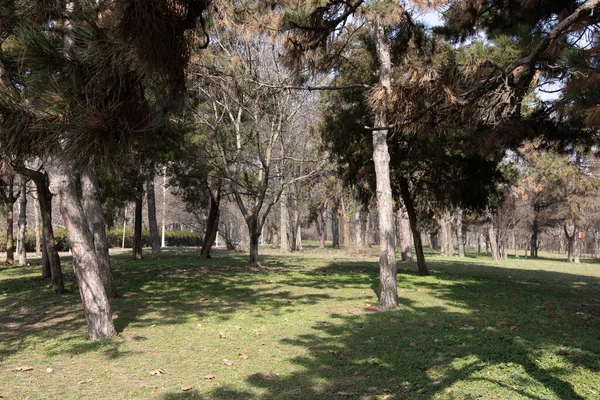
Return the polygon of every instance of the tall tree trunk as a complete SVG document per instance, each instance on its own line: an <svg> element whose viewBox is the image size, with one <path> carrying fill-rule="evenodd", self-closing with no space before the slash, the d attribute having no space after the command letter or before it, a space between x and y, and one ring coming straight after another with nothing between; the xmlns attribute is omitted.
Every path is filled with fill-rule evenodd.
<svg viewBox="0 0 600 400"><path fill-rule="evenodd" d="M498 261L500 259L498 243L495 229L492 218L491 214L488 210L488 226L487 237L489 241L492 258L494 261Z"/></svg>
<svg viewBox="0 0 600 400"><path fill-rule="evenodd" d="M293 227L295 232L294 233L294 250L298 251L302 251L303 249L302 244L301 221L300 213L297 206L296 205L294 212L294 222Z"/></svg>
<svg viewBox="0 0 600 400"><path fill-rule="evenodd" d="M280 236L280 248L281 252L286 253L289 251L288 244L288 237L289 217L287 201L287 187L282 192L279 200L280 206L280 230L279 228Z"/></svg>
<svg viewBox="0 0 600 400"><path fill-rule="evenodd" d="M246 220L249 232L249 238L250 256L251 268L262 269L262 266L259 259L259 243L261 227L258 221L258 217L250 216Z"/></svg>
<svg viewBox="0 0 600 400"><path fill-rule="evenodd" d="M445 213L438 219L438 223L440 228L439 233L440 231L440 255L444 257L448 257L452 255L448 251L449 247L450 235L447 228L446 215Z"/></svg>
<svg viewBox="0 0 600 400"><path fill-rule="evenodd" d="M161 250L161 239L159 235L156 212L155 179L155 175L153 169L146 183L147 199L148 217L150 237L152 253L154 255L160 254Z"/></svg>
<svg viewBox="0 0 600 400"><path fill-rule="evenodd" d="M342 196L341 204L342 206L342 211L343 233L343 245L347 248L349 248L351 243L350 236L350 227L349 206Z"/></svg>
<svg viewBox="0 0 600 400"><path fill-rule="evenodd" d="M463 210L460 208L457 209L456 220L456 230L457 234L458 252L459 257L465 257L465 247L463 233Z"/></svg>
<svg viewBox="0 0 600 400"><path fill-rule="evenodd" d="M200 256L201 259L206 259L211 258L210 253L213 243L215 242L218 230L220 217L221 184L220 182L215 184L215 189L209 187L210 197L210 207L207 222L206 230Z"/></svg>
<svg viewBox="0 0 600 400"><path fill-rule="evenodd" d="M93 243L98 265L98 271L106 293L109 299L113 299L117 297L117 291L112 272L109 253L109 248L101 203L101 195L98 180L95 172L88 168L82 171L80 180L81 184L82 200L82 204L89 230L93 238Z"/></svg>
<svg viewBox="0 0 600 400"><path fill-rule="evenodd" d="M340 248L339 237L339 199L334 199L333 204L331 211L331 215L332 237L332 248Z"/></svg>
<svg viewBox="0 0 600 400"><path fill-rule="evenodd" d="M82 301L88 329L88 338L92 340L99 339L112 338L116 333L112 318L110 303L105 291L101 277L94 247L94 240L89 228L81 202L77 192L72 169L61 160L53 160L49 168L51 183L51 191L59 195L59 205L61 214L64 220L71 246L73 257L73 267L77 280Z"/></svg>
<svg viewBox="0 0 600 400"><path fill-rule="evenodd" d="M319 248L325 248L325 239L326 229L325 222L323 216L324 211L321 206L318 206L317 215L315 221L315 223L319 240Z"/></svg>
<svg viewBox="0 0 600 400"><path fill-rule="evenodd" d="M26 244L27 218L27 182L24 178L21 183L21 187L19 199L18 239L19 245L18 253L19 255L19 265L24 267L27 263Z"/></svg>
<svg viewBox="0 0 600 400"><path fill-rule="evenodd" d="M44 173L37 171L28 170L28 175L33 181L36 187L41 220L42 220L42 253L46 255L48 266L52 280L52 290L54 294L59 294L64 292L64 284L61 264L59 255L55 245L54 234L52 224L52 193L50 192L48 175Z"/></svg>
<svg viewBox="0 0 600 400"><path fill-rule="evenodd" d="M430 274L427 267L425 259L420 228L418 221L413 199L410 193L409 181L402 176L399 180L399 184L402 198L407 211L412 233L418 265L418 271L421 276L427 276Z"/></svg>
<svg viewBox="0 0 600 400"><path fill-rule="evenodd" d="M13 192L14 188L14 179L10 177L8 187L7 201L5 202L6 228L6 265L14 265L14 241L13 230L14 216L13 212L14 204L14 196Z"/></svg>
<svg viewBox="0 0 600 400"><path fill-rule="evenodd" d="M276 226L272 226L272 230L271 247L272 249L276 249L279 248L279 234L278 229Z"/></svg>
<svg viewBox="0 0 600 400"><path fill-rule="evenodd" d="M34 196L34 205L35 227L35 255L39 257L42 252L42 232L41 221L40 216L39 203Z"/></svg>
<svg viewBox="0 0 600 400"><path fill-rule="evenodd" d="M376 112L375 119L375 128L372 132L373 144L373 160L375 168L377 200L379 219L380 245L380 255L379 259L380 271L380 283L379 298L380 308L384 310L397 307L398 303L397 278L397 271L395 251L393 205L390 176L390 158L387 141L388 132L387 101L384 100L383 109ZM375 40L379 69L379 82L387 97L391 91L391 45L383 26L375 24Z"/></svg>
<svg viewBox="0 0 600 400"><path fill-rule="evenodd" d="M142 238L142 211L143 207L144 183L143 179L139 175L136 187L136 198L135 207L134 228L133 255L134 260L141 260L143 255L142 251L143 247Z"/></svg>
<svg viewBox="0 0 600 400"><path fill-rule="evenodd" d="M411 233L410 220L407 213L403 208L398 211L399 216L400 244L402 261L404 262L413 261L414 259L412 251L411 240Z"/></svg>
<svg viewBox="0 0 600 400"><path fill-rule="evenodd" d="M362 221L364 218L363 214L362 206L358 200L355 200L354 226L355 232L355 244L356 248L361 248L364 244L364 238L362 226Z"/></svg>
<svg viewBox="0 0 600 400"><path fill-rule="evenodd" d="M51 268L47 250L46 249L45 239L42 236L41 240L42 244L41 258L42 270L42 278L44 279L51 278L52 276Z"/></svg>

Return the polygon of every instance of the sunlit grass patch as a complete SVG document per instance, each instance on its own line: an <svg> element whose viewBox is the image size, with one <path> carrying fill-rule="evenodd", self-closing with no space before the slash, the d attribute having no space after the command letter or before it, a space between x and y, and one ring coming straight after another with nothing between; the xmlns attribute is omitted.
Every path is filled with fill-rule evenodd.
<svg viewBox="0 0 600 400"><path fill-rule="evenodd" d="M52 297L47 282L37 279L39 265L0 271L0 394L10 398L209 399L312 399L335 398L378 399L416 399L515 398L580 399L599 397L600 344L598 337L600 312L599 282L596 264L571 265L559 260L512 260L496 263L484 257L467 259L428 257L433 276L418 277L414 263L399 264L400 308L385 313L377 310L378 265L375 257L358 257L331 250L281 255L272 250L263 256L264 272L248 271L247 255L217 251L212 260L199 260L197 250L176 249L134 263L128 253L112 257L120 295L112 304L119 336L112 341L86 342L84 321L74 280L68 282L69 293ZM31 371L14 370L29 365Z"/></svg>

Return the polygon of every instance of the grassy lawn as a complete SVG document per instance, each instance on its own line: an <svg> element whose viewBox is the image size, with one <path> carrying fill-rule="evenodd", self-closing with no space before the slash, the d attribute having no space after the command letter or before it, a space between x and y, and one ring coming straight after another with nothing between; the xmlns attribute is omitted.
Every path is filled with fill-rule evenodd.
<svg viewBox="0 0 600 400"><path fill-rule="evenodd" d="M399 281L400 308L387 313L377 312L378 269L376 251L351 254L329 249L321 251L309 246L307 252L285 256L272 252L263 256L264 272L249 272L245 254L217 252L213 260L199 260L197 250L171 250L159 257L133 262L128 253L112 257L121 297L112 303L119 336L111 341L88 342L83 339L86 331L76 286L65 258L69 293L59 297L51 296L48 282L38 279L40 266L0 268L0 398L19 399L323 399L335 398L372 399L600 399L600 265L590 262L574 265L557 259L517 260L495 263L485 257L450 258L428 257L432 277L418 277L415 264L400 264ZM17 371L18 367L31 367L29 371Z"/></svg>

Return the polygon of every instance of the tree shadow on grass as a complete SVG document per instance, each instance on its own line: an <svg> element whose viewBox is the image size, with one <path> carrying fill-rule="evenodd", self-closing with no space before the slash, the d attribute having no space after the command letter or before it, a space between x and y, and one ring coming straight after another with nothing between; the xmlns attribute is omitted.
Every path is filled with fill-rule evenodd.
<svg viewBox="0 0 600 400"><path fill-rule="evenodd" d="M369 307L359 314L330 313L328 323L314 326L311 333L285 339L284 344L306 348L306 354L289 360L301 370L275 379L255 379L256 374L246 377L247 385L268 391L256 399L318 399L339 397L368 399L391 394L397 398L466 397L586 399L593 394L599 381L575 382L569 381L569 374L576 369L594 377L600 372L600 344L597 339L600 315L600 309L586 309L587 319L575 313L598 298L598 279L573 274L542 271L526 271L481 265L471 265L477 272L450 260L430 263L436 276L416 279L412 270L401 270L399 281L401 304L399 309L388 312L375 312ZM371 271L365 263L335 262L320 270L331 277L340 274L353 274L376 282L377 263L373 263ZM215 390L209 398L229 398ZM321 282L308 280L305 284L321 287Z"/></svg>
<svg viewBox="0 0 600 400"><path fill-rule="evenodd" d="M136 327L183 324L191 320L215 315L223 321L229 320L234 313L246 310L277 315L283 315L299 307L315 304L325 299L333 299L333 295L322 292L308 292L294 293L282 284L270 280L271 275L288 273L277 256L265 257L267 267L264 272L248 272L245 255L217 253L216 257L210 260L200 260L193 254L184 254L149 258L141 261L132 261L128 255L113 257L114 274L120 296L112 302L115 327L119 333L131 326ZM87 331L76 284L71 274L67 274L68 293L57 297L47 292L47 282L36 277L24 278L17 274L0 280L0 289L6 296L0 295L0 343L0 358L20 352L29 346L29 342L51 342L60 337L60 345L48 350L49 356L64 353L73 355L102 351L110 357L120 357L127 354L120 351L119 340L114 340L115 345L108 345L102 341L96 342L81 341ZM26 273L36 270L39 266L34 266L21 272ZM133 340L125 335L122 340Z"/></svg>

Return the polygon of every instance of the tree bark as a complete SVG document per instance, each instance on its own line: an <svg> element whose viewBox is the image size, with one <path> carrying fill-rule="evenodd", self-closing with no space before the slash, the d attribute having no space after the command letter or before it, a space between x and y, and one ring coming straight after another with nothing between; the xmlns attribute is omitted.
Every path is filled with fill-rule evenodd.
<svg viewBox="0 0 600 400"><path fill-rule="evenodd" d="M149 228L151 244L152 254L155 255L160 254L161 250L161 239L159 235L156 212L155 182L154 184L155 175L153 171L148 178L146 183L148 215Z"/></svg>
<svg viewBox="0 0 600 400"><path fill-rule="evenodd" d="M250 256L251 268L262 269L262 266L259 259L259 243L261 227L258 221L254 216L249 216L246 220L249 232L249 238Z"/></svg>
<svg viewBox="0 0 600 400"><path fill-rule="evenodd" d="M499 253L498 243L495 229L492 218L491 214L488 210L488 228L487 235L490 245L490 249L493 261L498 261L500 256Z"/></svg>
<svg viewBox="0 0 600 400"><path fill-rule="evenodd" d="M34 196L34 205L35 227L35 252L36 256L41 256L42 250L42 236L41 221L40 216L39 203Z"/></svg>
<svg viewBox="0 0 600 400"><path fill-rule="evenodd" d="M398 213L399 213L400 242L402 262L414 261L414 257L412 252L411 239L411 233L410 220L407 213L404 209L400 209Z"/></svg>
<svg viewBox="0 0 600 400"><path fill-rule="evenodd" d="M94 240L89 228L81 202L76 189L72 168L64 164L64 161L54 160L49 169L51 184L51 191L59 195L59 206L69 238L73 256L73 268L76 275L88 328L88 338L92 340L99 339L112 338L116 333L112 319L111 307L99 272L99 268L94 247Z"/></svg>
<svg viewBox="0 0 600 400"><path fill-rule="evenodd" d="M331 215L332 237L332 248L340 248L339 235L339 200L334 198L333 205L331 211Z"/></svg>
<svg viewBox="0 0 600 400"><path fill-rule="evenodd" d="M465 248L463 232L463 210L460 208L457 209L456 220L456 230L457 234L458 252L459 257L465 257Z"/></svg>
<svg viewBox="0 0 600 400"><path fill-rule="evenodd" d="M136 187L135 217L134 224L133 256L134 260L141 260L143 255L142 250L143 246L142 239L142 217L143 201L144 189L143 184L144 182L140 175L138 179Z"/></svg>
<svg viewBox="0 0 600 400"><path fill-rule="evenodd" d="M343 245L345 248L349 248L351 244L350 235L350 227L349 206L342 196L341 204L342 206L342 211L343 233Z"/></svg>
<svg viewBox="0 0 600 400"><path fill-rule="evenodd" d="M355 200L354 226L355 232L355 244L356 248L360 248L364 246L364 238L362 226L363 217L362 206L358 200Z"/></svg>
<svg viewBox="0 0 600 400"><path fill-rule="evenodd" d="M200 256L201 259L206 259L211 258L210 253L218 231L220 215L221 186L220 182L215 184L215 190L209 187L210 197L210 207L207 222L206 230Z"/></svg>
<svg viewBox="0 0 600 400"><path fill-rule="evenodd" d="M88 168L83 171L80 178L82 195L82 204L89 230L92 235L94 248L98 265L98 269L106 294L110 300L117 297L117 291L112 272L109 253L109 248L101 203L101 195L98 180L95 172Z"/></svg>
<svg viewBox="0 0 600 400"><path fill-rule="evenodd" d="M377 111L374 118L376 130L372 130L373 148L373 160L375 168L380 244L380 255L379 259L380 271L379 303L382 310L390 309L398 306L397 272L395 249L393 204L390 175L390 158L387 141L389 123L387 116L387 103L385 99L382 109ZM386 98L391 92L391 44L382 25L375 24L375 41L379 70L379 83L384 91Z"/></svg>
<svg viewBox="0 0 600 400"><path fill-rule="evenodd" d="M4 205L6 218L6 265L14 265L14 233L13 229L14 217L13 209L15 200L13 192L14 188L14 178L10 177L8 183L8 191Z"/></svg>
<svg viewBox="0 0 600 400"><path fill-rule="evenodd" d="M287 187L282 192L279 200L280 206L280 230L279 228L280 236L280 248L281 252L286 253L289 251L288 244L288 228L289 224L288 220L289 216L287 202Z"/></svg>
<svg viewBox="0 0 600 400"><path fill-rule="evenodd" d="M19 207L18 230L18 237L19 247L18 251L19 257L19 266L24 266L27 264L26 243L27 219L27 182L24 178L21 185L19 200Z"/></svg>
<svg viewBox="0 0 600 400"><path fill-rule="evenodd" d="M61 264L57 249L56 249L52 223L52 194L49 188L49 179L47 174L38 171L28 170L27 174L33 181L36 187L41 220L42 220L42 252L47 258L48 267L52 281L52 290L54 294L60 294L64 292L64 284Z"/></svg>
<svg viewBox="0 0 600 400"><path fill-rule="evenodd" d="M412 233L415 250L417 257L418 269L420 276L427 276L430 274L427 267L425 259L422 241L420 228L414 204L414 202L410 193L409 183L407 179L402 176L399 180L399 184L402 198L407 211L408 216Z"/></svg>

